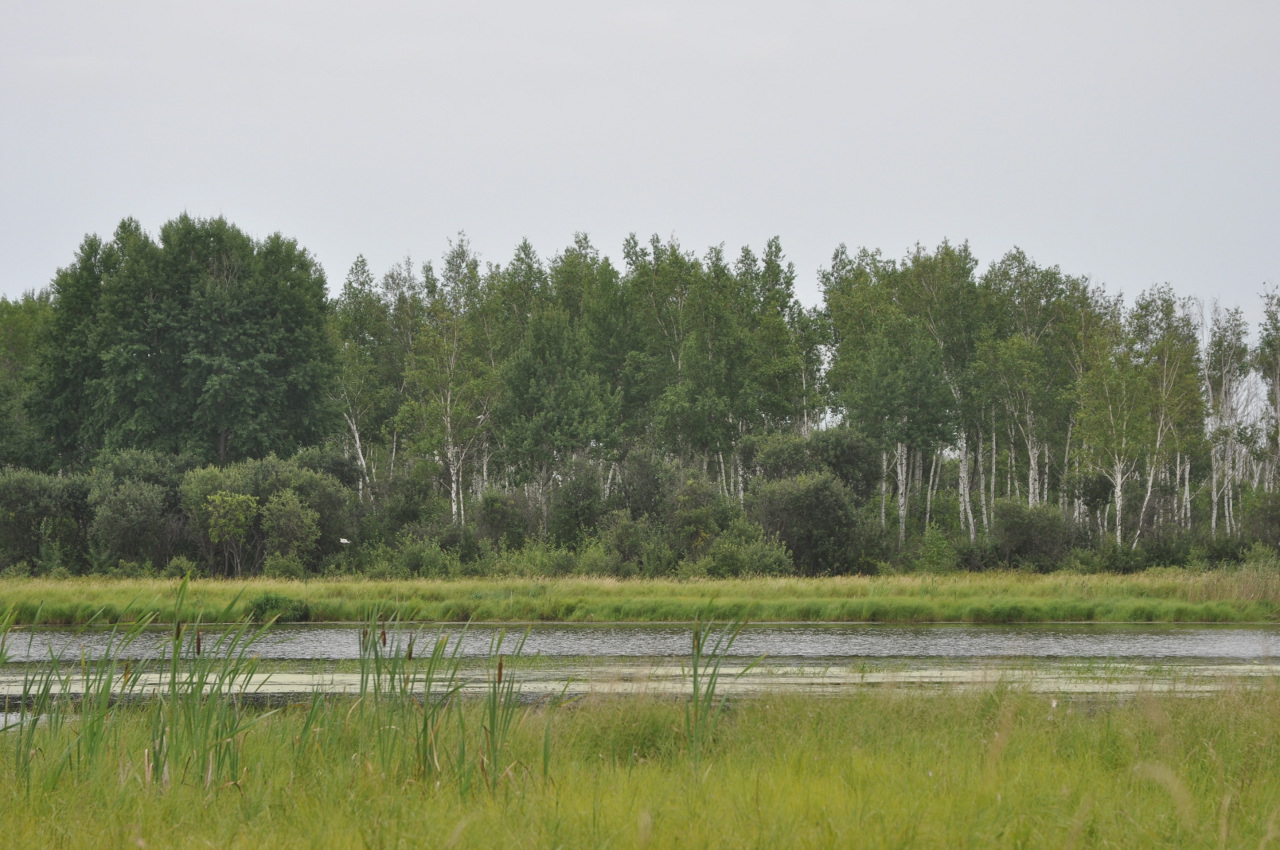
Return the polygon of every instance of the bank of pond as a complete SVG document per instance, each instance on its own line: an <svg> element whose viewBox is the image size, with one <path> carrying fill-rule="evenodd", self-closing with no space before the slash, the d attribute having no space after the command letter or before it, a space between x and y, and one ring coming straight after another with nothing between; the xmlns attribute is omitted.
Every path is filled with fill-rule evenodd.
<svg viewBox="0 0 1280 850"><path fill-rule="evenodd" d="M0 611L11 610L18 625L66 625L139 621L149 617L161 622L249 618L285 622L360 622L374 611L403 621L468 622L690 622L700 618L762 622L1001 623L1074 622L1270 622L1280 619L1280 566L1267 562L1213 570L1156 569L1128 575L1012 572L968 574L673 580L579 578L539 579L374 580L355 578L296 580L143 579L73 578L9 578L0 580ZM187 587L180 610L177 603L183 586Z"/></svg>

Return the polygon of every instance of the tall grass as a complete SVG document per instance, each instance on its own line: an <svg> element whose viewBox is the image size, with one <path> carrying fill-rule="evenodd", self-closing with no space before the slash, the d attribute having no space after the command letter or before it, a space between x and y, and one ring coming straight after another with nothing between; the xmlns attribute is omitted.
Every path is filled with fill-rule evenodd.
<svg viewBox="0 0 1280 850"><path fill-rule="evenodd" d="M371 608L399 621L468 622L596 621L691 622L702 615L726 622L745 617L757 621L983 622L1256 622L1280 620L1280 569L1261 563L1240 568L1203 571L1165 569L1132 575L986 573L954 575L706 580L516 579L377 581L350 579L301 582L263 579L241 582L205 580L189 584L186 618L209 622L226 615L232 622L253 614L258 601L264 618L272 612L319 621L362 622ZM180 619L176 606L178 581L85 578L65 580L11 579L0 581L0 608L11 607L17 623L79 624L89 622L135 622L149 617L168 624Z"/></svg>
<svg viewBox="0 0 1280 850"><path fill-rule="evenodd" d="M513 723L500 793L460 793L451 766L429 782L407 771L384 776L370 757L375 731L355 721L354 698L306 703L265 717L244 740L241 781L212 785L175 773L169 786L150 784L142 775L139 756L148 741L146 708L124 710L115 717L110 754L49 782L57 757L77 735L74 724L38 726L32 769L37 792L26 802L7 747L0 751L0 807L7 846L190 846L558 846L1171 847L1257 847L1275 839L1280 783L1273 761L1280 744L1275 689L1237 689L1201 698L1143 695L1135 699L1075 701L997 687L974 692L938 693L871 690L831 699L778 695L735 702L707 746L697 782L689 782L691 757L682 743L684 705L665 699L606 699L521 709ZM484 701L457 700L449 708L464 715L471 746L485 721ZM303 761L295 761L296 740L312 711L317 711ZM530 769L550 740L550 782Z"/></svg>
<svg viewBox="0 0 1280 850"><path fill-rule="evenodd" d="M712 740L725 705L724 699L718 699L718 688L723 671L723 663L746 623L743 619L717 630L713 622L699 619L693 625L689 671L691 691L685 707L685 732L686 742L695 771L700 765L704 754ZM742 676L755 666L756 662L752 662L735 675Z"/></svg>

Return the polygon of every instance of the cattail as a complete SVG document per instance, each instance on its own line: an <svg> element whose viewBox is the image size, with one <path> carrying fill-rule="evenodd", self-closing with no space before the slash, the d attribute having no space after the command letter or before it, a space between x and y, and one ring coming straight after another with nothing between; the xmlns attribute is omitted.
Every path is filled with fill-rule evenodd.
<svg viewBox="0 0 1280 850"><path fill-rule="evenodd" d="M410 662L413 658L414 643L415 637L411 635L409 639L407 647L406 660Z"/></svg>
<svg viewBox="0 0 1280 850"><path fill-rule="evenodd" d="M201 655L202 649L202 633L200 628L197 628L195 647L195 652L197 657Z"/></svg>
<svg viewBox="0 0 1280 850"><path fill-rule="evenodd" d="M499 654L499 658L497 670L497 685L502 683L504 660L504 656Z"/></svg>
<svg viewBox="0 0 1280 850"><path fill-rule="evenodd" d="M382 646L386 648L387 642L387 635L385 625L381 629L380 638Z"/></svg>

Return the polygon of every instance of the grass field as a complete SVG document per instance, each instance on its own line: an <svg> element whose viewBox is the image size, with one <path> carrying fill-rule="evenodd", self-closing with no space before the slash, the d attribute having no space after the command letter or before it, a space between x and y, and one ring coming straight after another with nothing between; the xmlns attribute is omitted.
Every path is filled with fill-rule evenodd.
<svg viewBox="0 0 1280 850"><path fill-rule="evenodd" d="M698 759L691 756L683 704L670 701L604 701L517 710L495 775L457 746L464 738L472 752L485 749L485 706L469 705L444 717L438 766L421 767L409 730L421 724L421 712L346 701L299 707L261 718L240 733L236 773L213 773L190 761L173 764L167 776L148 778L151 719L145 709L121 710L108 717L106 739L96 760L71 759L82 731L74 718L35 737L29 794L15 754L16 732L0 734L0 822L7 846L660 847L1266 847L1280 839L1280 720L1273 691L1233 691L1205 698L1143 697L1125 702L1064 702L998 689L977 693L866 692L842 699L764 698L733 704Z"/></svg>
<svg viewBox="0 0 1280 850"><path fill-rule="evenodd" d="M356 622L367 618L373 610L405 620L446 621L680 622L709 617L722 620L868 622L1265 622L1280 619L1280 571L1268 563L1239 568L1198 571L1164 569L1129 575L995 573L866 577L708 580L504 579L373 581L356 579L289 581L258 579L246 581L202 580L192 581L180 619L208 621L231 610L233 617L283 612L283 619ZM174 622L179 580L76 578L72 579L0 579L0 610L12 608L19 624L73 624L130 621L152 614L161 622Z"/></svg>
<svg viewBox="0 0 1280 850"><path fill-rule="evenodd" d="M0 835L13 847L131 846L518 847L1263 847L1280 840L1280 720L1275 679L1200 696L1144 692L1124 699L1033 694L1001 683L964 692L861 688L836 697L769 695L725 701L718 690L728 631L694 628L685 696L522 702L519 669L503 663L519 646L492 646L479 697L459 696L461 660L446 641L415 647L396 636L384 646L371 623L361 649L359 696L310 699L271 711L239 698L248 677L258 670L247 623L201 645L199 631L174 628L169 651L152 662L129 662L122 650L95 664L72 658L28 665L21 704L8 706L0 739ZM79 676L82 698L60 697L59 686ZM140 692L141 672L163 676L156 691ZM120 633L120 650L143 633L140 625Z"/></svg>

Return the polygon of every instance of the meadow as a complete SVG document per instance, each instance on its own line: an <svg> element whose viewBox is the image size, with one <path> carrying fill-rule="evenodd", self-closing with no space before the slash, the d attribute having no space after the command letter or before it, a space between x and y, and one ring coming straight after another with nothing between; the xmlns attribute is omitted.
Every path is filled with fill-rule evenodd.
<svg viewBox="0 0 1280 850"><path fill-rule="evenodd" d="M373 610L406 621L471 622L691 622L700 617L721 620L863 622L1268 622L1280 618L1280 569L1270 562L1205 570L1155 569L1129 575L1003 572L831 577L658 580L573 577L428 580L309 579L191 580L180 612L176 606L182 580L151 578L7 578L0 581L0 610L12 609L18 624L78 625L93 622L130 622L151 616L159 622L210 620L229 612L234 619L279 617L282 621L359 622Z"/></svg>
<svg viewBox="0 0 1280 850"><path fill-rule="evenodd" d="M1280 836L1280 726L1274 683L1263 690L1234 689L1207 697L1141 696L1134 699L1068 701L1001 688L970 692L862 691L835 698L770 696L730 703L707 737L691 736L686 702L660 699L599 699L560 705L509 706L505 720L485 701L444 707L437 716L412 701L384 696L291 706L272 714L245 708L227 738L209 735L207 751L185 741L159 771L154 760L156 709L123 708L38 726L29 740L18 730L0 734L0 822L7 846L646 847L1268 847ZM97 753L87 756L86 731L97 723Z"/></svg>

